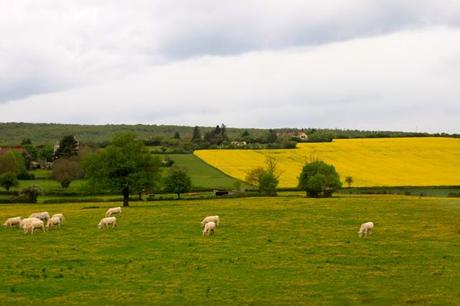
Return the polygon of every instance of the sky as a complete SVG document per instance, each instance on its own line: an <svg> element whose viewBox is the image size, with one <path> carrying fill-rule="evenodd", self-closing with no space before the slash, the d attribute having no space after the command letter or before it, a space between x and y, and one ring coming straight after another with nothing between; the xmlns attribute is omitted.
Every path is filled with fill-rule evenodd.
<svg viewBox="0 0 460 306"><path fill-rule="evenodd" d="M204 0L133 0L129 1L113 0L0 0L0 122L41 122L95 124L169 124L211 126L223 123L230 127L292 128L330 128L460 133L460 0L329 0L316 1L292 0L240 0L226 1Z"/></svg>

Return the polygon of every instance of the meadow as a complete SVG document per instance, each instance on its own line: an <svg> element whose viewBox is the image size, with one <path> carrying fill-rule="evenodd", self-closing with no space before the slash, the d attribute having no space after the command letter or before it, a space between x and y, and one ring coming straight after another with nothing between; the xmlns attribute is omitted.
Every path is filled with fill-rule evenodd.
<svg viewBox="0 0 460 306"><path fill-rule="evenodd" d="M185 168L191 178L194 189L232 189L238 180L227 175L206 163L195 155L191 154L170 154L166 155L156 155L162 158L167 156L174 161L174 165ZM168 169L164 167L164 174L166 175ZM243 186L247 184L242 183Z"/></svg>
<svg viewBox="0 0 460 306"><path fill-rule="evenodd" d="M460 185L460 139L452 138L443 138L427 137L425 138L387 138L365 139L337 139L328 143L304 143L298 144L296 149L264 150L198 150L193 153L206 162L233 177L244 180L248 172L257 166L264 166L266 156L273 156L277 159L280 178L280 187L297 187L298 177L304 164L313 160L320 159L335 166L343 181L348 175L353 178L353 186L358 187L389 186L449 186Z"/></svg>
<svg viewBox="0 0 460 306"><path fill-rule="evenodd" d="M329 199L309 199L293 194L289 196L206 200L139 202L124 210L115 229L98 230L96 226L106 209L119 203L39 204L1 204L0 220L17 215L25 216L35 211L63 212L66 218L63 228L27 236L18 230L0 229L0 304L37 305L54 304L77 305L107 305L112 304L135 305L201 305L211 303L221 305L394 305L402 304L460 305L460 200L448 198L424 198L401 196L340 196ZM214 237L202 237L199 222L205 215L220 215L221 223ZM357 233L360 223L371 220L376 224L374 235L359 240Z"/></svg>

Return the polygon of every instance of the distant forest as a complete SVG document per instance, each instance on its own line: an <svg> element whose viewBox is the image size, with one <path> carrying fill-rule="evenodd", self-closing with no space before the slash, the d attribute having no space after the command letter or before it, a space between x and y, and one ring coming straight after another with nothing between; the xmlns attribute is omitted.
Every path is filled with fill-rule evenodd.
<svg viewBox="0 0 460 306"><path fill-rule="evenodd" d="M166 139L178 137L182 139L191 139L193 134L194 127L190 126L166 125L145 125L141 124L135 125L116 124L102 125L53 124L36 123L0 123L0 145L18 145L25 139L29 139L36 145L49 145L58 142L63 136L70 135L75 135L80 142L91 142L99 144L108 143L115 134L123 132L133 132L142 139L147 140L160 137ZM249 135L254 138L262 139L271 133L280 133L302 131L308 135L310 140L319 139L325 137L338 139L341 138L416 137L436 136L455 137L460 137L459 134L436 133L438 134L391 131L371 131L332 129L316 129L312 128L298 129L287 128L277 129L269 129L235 128L227 127L226 132L229 140L239 140L245 135ZM199 127L202 135L213 131L216 127Z"/></svg>

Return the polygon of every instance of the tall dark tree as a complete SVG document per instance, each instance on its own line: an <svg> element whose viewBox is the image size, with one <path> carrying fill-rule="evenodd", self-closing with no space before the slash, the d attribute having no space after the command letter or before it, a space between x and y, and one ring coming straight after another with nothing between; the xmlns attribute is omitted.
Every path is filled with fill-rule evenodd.
<svg viewBox="0 0 460 306"><path fill-rule="evenodd" d="M274 143L276 142L278 137L276 131L271 129L268 130L267 143Z"/></svg>
<svg viewBox="0 0 460 306"><path fill-rule="evenodd" d="M143 142L136 139L135 135L131 134L124 134L115 136L111 144L105 148L89 156L86 161L85 166L85 170L90 186L97 187L116 192L121 192L123 196L123 206L129 206L129 196L131 192L139 192L142 190L153 190L160 176L160 161L157 157L153 157L145 146Z"/></svg>
<svg viewBox="0 0 460 306"><path fill-rule="evenodd" d="M192 142L197 143L201 142L202 138L201 140L201 132L198 126L195 126L193 130L192 141Z"/></svg>
<svg viewBox="0 0 460 306"><path fill-rule="evenodd" d="M228 137L226 131L226 127L223 123L221 126L217 125L214 130L210 131L206 133L204 138L208 143L218 145L222 144L223 142L228 140Z"/></svg>
<svg viewBox="0 0 460 306"><path fill-rule="evenodd" d="M54 155L56 159L61 158L66 158L77 155L78 154L79 144L78 142L74 136L64 136L61 140L59 144L59 148L56 151Z"/></svg>
<svg viewBox="0 0 460 306"><path fill-rule="evenodd" d="M180 139L181 137L179 132L177 130L174 134L173 138L176 139Z"/></svg>

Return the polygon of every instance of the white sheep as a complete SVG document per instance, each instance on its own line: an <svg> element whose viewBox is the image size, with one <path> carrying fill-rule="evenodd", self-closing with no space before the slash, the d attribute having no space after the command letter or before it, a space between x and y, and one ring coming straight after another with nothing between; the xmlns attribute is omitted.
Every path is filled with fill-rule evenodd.
<svg viewBox="0 0 460 306"><path fill-rule="evenodd" d="M59 218L60 220L60 224L63 224L64 218L63 214L61 213L57 213L59 214L54 214L51 218L51 219L54 218Z"/></svg>
<svg viewBox="0 0 460 306"><path fill-rule="evenodd" d="M372 222L366 222L361 225L358 233L360 238L361 237L366 236L372 234L372 231L374 227L374 223Z"/></svg>
<svg viewBox="0 0 460 306"><path fill-rule="evenodd" d="M122 212L122 208L120 207L112 207L114 208L109 208L105 214L105 217L110 217L114 214L120 214Z"/></svg>
<svg viewBox="0 0 460 306"><path fill-rule="evenodd" d="M208 216L204 218L201 222L201 227L203 227L209 222L214 222L216 226L218 226L220 221L219 216Z"/></svg>
<svg viewBox="0 0 460 306"><path fill-rule="evenodd" d="M46 228L48 229L53 226L57 226L60 227L62 222L60 217L55 215L49 219L47 223Z"/></svg>
<svg viewBox="0 0 460 306"><path fill-rule="evenodd" d="M37 218L41 220L46 222L47 221L48 221L50 217L48 212L40 212L38 213L33 213L28 217L31 218Z"/></svg>
<svg viewBox="0 0 460 306"><path fill-rule="evenodd" d="M25 229L24 228L27 223L29 223L34 220L41 220L35 217L28 217L30 218L25 218L20 221L19 226L21 229Z"/></svg>
<svg viewBox="0 0 460 306"><path fill-rule="evenodd" d="M202 232L204 237L205 235L209 236L210 234L214 235L215 233L216 223L215 223L211 221L206 223Z"/></svg>
<svg viewBox="0 0 460 306"><path fill-rule="evenodd" d="M22 223L22 227L24 231L25 234L29 232L32 234L33 234L35 229L40 228L44 233L45 229L44 222L41 220L37 218L26 218L28 219L24 219Z"/></svg>
<svg viewBox="0 0 460 306"><path fill-rule="evenodd" d="M106 217L102 219L101 219L98 225L99 230L100 229L104 228L108 228L110 224L112 227L113 228L117 226L117 224L116 217Z"/></svg>
<svg viewBox="0 0 460 306"><path fill-rule="evenodd" d="M11 228L17 225L19 226L22 219L22 217L18 216L20 217L15 217L9 218L4 222L3 226L5 227L9 227Z"/></svg>

